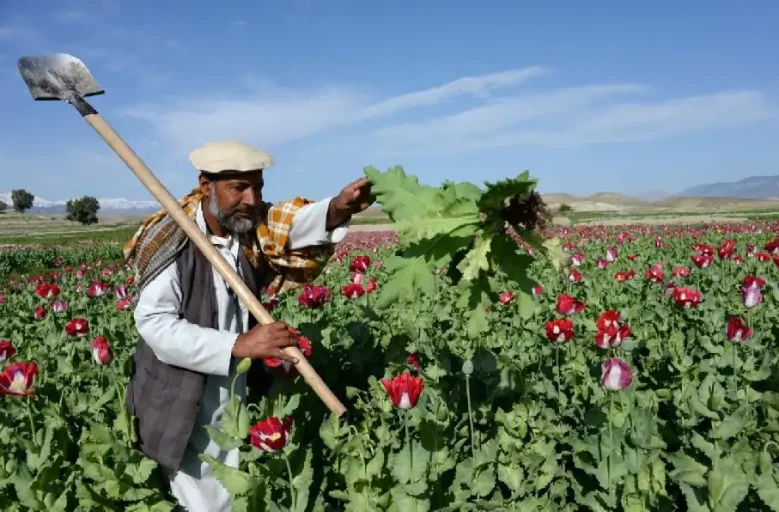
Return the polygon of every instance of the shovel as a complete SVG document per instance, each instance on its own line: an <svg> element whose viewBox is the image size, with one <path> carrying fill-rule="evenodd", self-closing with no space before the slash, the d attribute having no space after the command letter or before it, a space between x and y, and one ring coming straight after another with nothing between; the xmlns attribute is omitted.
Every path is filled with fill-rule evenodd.
<svg viewBox="0 0 779 512"><path fill-rule="evenodd" d="M82 61L68 54L52 54L20 58L18 62L19 71L34 100L61 100L71 104L92 128L97 132L154 196L168 213L194 242L213 266L261 324L268 324L275 321L223 257L214 247L193 220L189 218L178 202L127 144L84 98L104 93ZM284 352L298 360L297 370L330 410L338 416L346 412L346 408L330 390L297 347L286 347Z"/></svg>

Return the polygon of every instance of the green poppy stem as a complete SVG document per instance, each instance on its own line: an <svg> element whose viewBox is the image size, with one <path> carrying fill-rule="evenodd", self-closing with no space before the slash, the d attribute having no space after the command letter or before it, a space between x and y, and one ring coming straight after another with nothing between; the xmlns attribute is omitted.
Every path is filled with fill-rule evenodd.
<svg viewBox="0 0 779 512"><path fill-rule="evenodd" d="M285 453L283 453L283 457L284 457L288 472L288 477L290 488L292 511L297 511L296 502L296 495L293 483L293 476L289 459L288 455Z"/></svg>
<svg viewBox="0 0 779 512"><path fill-rule="evenodd" d="M561 406L560 383L560 374L559 353L560 351L559 342L555 344L555 355L556 363L555 361L556 369L556 381L558 409L558 422L561 422Z"/></svg>
<svg viewBox="0 0 779 512"><path fill-rule="evenodd" d="M113 378L113 382L120 402L119 407L120 414L124 419L126 434L128 438L128 443L131 447L134 439L134 434L131 420L130 422L129 413L126 408L126 387L120 382L118 372L116 372L114 367L112 366L110 370Z"/></svg>
<svg viewBox="0 0 779 512"><path fill-rule="evenodd" d="M475 431L474 427L472 407L470 389L470 375L466 375L466 394L468 410L469 421L471 440L471 448L472 456L475 456Z"/></svg>
<svg viewBox="0 0 779 512"><path fill-rule="evenodd" d="M26 402L26 407L30 424L31 434L33 443L36 447L37 445L36 431L35 427L32 412L32 397L28 395Z"/></svg>
<svg viewBox="0 0 779 512"><path fill-rule="evenodd" d="M613 472L613 457L614 447L613 426L614 404L614 395L612 391L610 395L609 414L609 430L610 444L608 466L608 473L609 491L612 503L615 500L615 494L612 478Z"/></svg>
<svg viewBox="0 0 779 512"><path fill-rule="evenodd" d="M409 451L409 455L410 469L413 475L413 455L409 429L408 419L410 412L408 411L403 414L404 421L405 437L406 445Z"/></svg>

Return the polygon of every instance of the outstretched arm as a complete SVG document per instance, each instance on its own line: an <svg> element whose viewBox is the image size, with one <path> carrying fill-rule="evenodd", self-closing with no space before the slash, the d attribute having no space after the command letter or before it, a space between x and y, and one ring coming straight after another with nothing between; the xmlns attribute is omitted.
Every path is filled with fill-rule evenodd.
<svg viewBox="0 0 779 512"><path fill-rule="evenodd" d="M375 201L375 197L371 193L371 182L366 178L362 178L349 184L335 197L329 203L329 208L327 216L327 229L330 230L344 223L349 221L354 214L361 212L368 208Z"/></svg>
<svg viewBox="0 0 779 512"><path fill-rule="evenodd" d="M316 245L337 244L344 238L348 230L348 222L329 228L328 215L332 198L325 198L324 200L305 205L296 212L290 228L287 245L289 250L295 250Z"/></svg>
<svg viewBox="0 0 779 512"><path fill-rule="evenodd" d="M339 243L347 233L348 224L353 214L367 209L375 199L371 194L371 184L367 179L363 178L346 186L337 196L304 206L297 211L294 218L290 229L288 241L288 249L294 250L309 246Z"/></svg>

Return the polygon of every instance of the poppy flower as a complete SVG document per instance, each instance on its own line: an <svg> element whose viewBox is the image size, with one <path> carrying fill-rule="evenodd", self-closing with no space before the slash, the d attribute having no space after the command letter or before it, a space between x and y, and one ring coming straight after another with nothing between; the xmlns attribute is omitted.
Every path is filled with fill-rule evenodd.
<svg viewBox="0 0 779 512"><path fill-rule="evenodd" d="M342 287L342 291L343 295L347 297L352 299L356 299L361 297L365 294L365 290L361 284L350 283Z"/></svg>
<svg viewBox="0 0 779 512"><path fill-rule="evenodd" d="M632 383L633 377L631 367L625 362L616 358L610 358L602 363L601 368L602 371L601 384L604 388L610 391L620 391L625 389Z"/></svg>
<svg viewBox="0 0 779 512"><path fill-rule="evenodd" d="M316 285L316 286L307 283L298 298L298 303L302 306L310 308L318 308L325 304L332 296L332 295L328 287L320 285Z"/></svg>
<svg viewBox="0 0 779 512"><path fill-rule="evenodd" d="M731 316L728 320L726 328L726 338L729 342L736 343L741 343L747 340L751 337L753 330L744 323L741 318Z"/></svg>
<svg viewBox="0 0 779 512"><path fill-rule="evenodd" d="M367 271L370 266L370 257L366 255L361 255L354 258L350 265L350 271L354 273L359 273L363 274Z"/></svg>
<svg viewBox="0 0 779 512"><path fill-rule="evenodd" d="M556 306L556 310L559 314L570 315L581 313L585 308L585 303L577 300L566 294L560 294L557 299Z"/></svg>
<svg viewBox="0 0 779 512"><path fill-rule="evenodd" d="M34 394L33 387L38 371L37 363L33 362L17 362L5 368L0 373L0 395L26 396Z"/></svg>
<svg viewBox="0 0 779 512"><path fill-rule="evenodd" d="M759 277L752 275L747 275L742 285L742 299L745 307L750 308L754 308L762 302L762 288L765 284L765 280Z"/></svg>
<svg viewBox="0 0 779 512"><path fill-rule="evenodd" d="M423 378L419 377L413 377L410 373L406 372L391 379L383 379L382 383L393 405L399 409L406 410L416 407L417 403L424 388Z"/></svg>
<svg viewBox="0 0 779 512"><path fill-rule="evenodd" d="M66 333L70 336L78 337L82 337L86 336L89 332L89 326L88 321L84 318L79 317L71 320L66 324L65 329Z"/></svg>
<svg viewBox="0 0 779 512"><path fill-rule="evenodd" d="M17 351L13 345L10 340L0 340L0 363L3 363L15 355Z"/></svg>
<svg viewBox="0 0 779 512"><path fill-rule="evenodd" d="M575 334L573 330L573 323L571 320L563 319L556 319L545 323L545 328L547 339L554 342L563 342L568 341L574 338Z"/></svg>
<svg viewBox="0 0 779 512"><path fill-rule="evenodd" d="M282 450L289 440L293 420L292 416L285 418L283 422L277 417L273 416L255 424L249 431L250 443L256 448L267 452L272 453Z"/></svg>
<svg viewBox="0 0 779 512"><path fill-rule="evenodd" d="M93 357L97 364L102 365L109 363L113 358L112 350L105 337L101 336L97 336L92 340L91 345Z"/></svg>

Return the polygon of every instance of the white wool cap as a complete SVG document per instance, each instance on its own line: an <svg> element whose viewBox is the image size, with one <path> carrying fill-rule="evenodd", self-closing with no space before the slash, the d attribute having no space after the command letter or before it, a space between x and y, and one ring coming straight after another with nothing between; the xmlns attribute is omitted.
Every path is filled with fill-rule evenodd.
<svg viewBox="0 0 779 512"><path fill-rule="evenodd" d="M273 157L261 149L252 147L236 140L222 140L210 142L192 151L189 156L192 164L197 170L210 173L237 172L250 172L269 168L276 164Z"/></svg>

